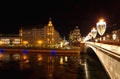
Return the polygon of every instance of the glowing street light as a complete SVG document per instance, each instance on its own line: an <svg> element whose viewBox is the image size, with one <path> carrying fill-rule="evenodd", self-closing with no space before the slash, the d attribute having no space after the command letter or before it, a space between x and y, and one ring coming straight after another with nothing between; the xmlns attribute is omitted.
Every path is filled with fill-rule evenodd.
<svg viewBox="0 0 120 79"><path fill-rule="evenodd" d="M113 40L115 40L117 36L118 35L114 34L112 36Z"/></svg>
<svg viewBox="0 0 120 79"><path fill-rule="evenodd" d="M100 19L98 23L97 21L96 27L98 32L101 36L105 33L106 29L106 21L105 23L104 19Z"/></svg>
<svg viewBox="0 0 120 79"><path fill-rule="evenodd" d="M92 37L95 38L97 34L97 31L94 27L91 31Z"/></svg>

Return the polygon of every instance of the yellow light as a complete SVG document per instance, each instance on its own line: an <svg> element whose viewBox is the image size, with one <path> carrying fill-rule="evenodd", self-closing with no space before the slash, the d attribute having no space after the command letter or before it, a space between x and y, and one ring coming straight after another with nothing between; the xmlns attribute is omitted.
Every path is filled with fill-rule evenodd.
<svg viewBox="0 0 120 79"><path fill-rule="evenodd" d="M91 33L93 37L94 38L95 38L97 34L97 31L94 27L91 31Z"/></svg>
<svg viewBox="0 0 120 79"><path fill-rule="evenodd" d="M41 61L43 59L41 54L39 54L38 57L38 61Z"/></svg>
<svg viewBox="0 0 120 79"><path fill-rule="evenodd" d="M26 63L30 63L29 62L28 58L27 60L25 60Z"/></svg>
<svg viewBox="0 0 120 79"><path fill-rule="evenodd" d="M61 65L64 64L63 59L63 57L60 58L60 63Z"/></svg>
<svg viewBox="0 0 120 79"><path fill-rule="evenodd" d="M28 57L25 55L23 55L23 60L26 60Z"/></svg>
<svg viewBox="0 0 120 79"><path fill-rule="evenodd" d="M24 46L25 45L28 44L28 41L23 41Z"/></svg>
<svg viewBox="0 0 120 79"><path fill-rule="evenodd" d="M105 19L100 19L99 22L103 22L104 20Z"/></svg>
<svg viewBox="0 0 120 79"><path fill-rule="evenodd" d="M4 55L0 54L0 60L2 60L3 56Z"/></svg>
<svg viewBox="0 0 120 79"><path fill-rule="evenodd" d="M68 58L69 57L65 56L65 60L67 63L68 59Z"/></svg>
<svg viewBox="0 0 120 79"><path fill-rule="evenodd" d="M0 45L4 44L3 43L3 41L0 41Z"/></svg>
<svg viewBox="0 0 120 79"><path fill-rule="evenodd" d="M105 23L104 19L100 19L99 22L98 21L96 25L98 33L102 36L105 32L106 30L106 21Z"/></svg>
<svg viewBox="0 0 120 79"><path fill-rule="evenodd" d="M42 40L38 40L37 43L41 45L43 43Z"/></svg>

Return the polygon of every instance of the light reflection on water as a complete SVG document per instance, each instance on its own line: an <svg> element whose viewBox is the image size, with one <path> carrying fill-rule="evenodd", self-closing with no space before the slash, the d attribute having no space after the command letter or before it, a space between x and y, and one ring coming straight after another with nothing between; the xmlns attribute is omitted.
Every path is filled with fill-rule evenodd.
<svg viewBox="0 0 120 79"><path fill-rule="evenodd" d="M17 75L17 77L14 76L16 75L13 75L8 78L2 78L5 79L99 79L98 77L94 78L94 75L93 77L89 74L91 73L93 74L96 70L97 69L95 65L94 67L94 64L93 59L91 62L88 56L87 58L85 55L79 54L63 54L65 55L58 54L54 52L55 53L50 54L40 53L25 53L21 54L17 53L0 53L0 74L5 75L4 77L6 77L10 74L12 73ZM98 76L102 76L100 75L98 73ZM101 78L104 79L108 79L106 78ZM93 64L93 65L91 64L92 62Z"/></svg>
<svg viewBox="0 0 120 79"><path fill-rule="evenodd" d="M34 77L33 76L42 78L53 79L55 77L59 79L59 78L62 79L62 74L63 76L64 74L63 78L68 78L71 77L69 78L74 77L71 79L76 79L77 77L76 73L77 65L78 62L73 62L80 57L77 54L72 56L68 55L69 56L65 55L53 55L53 52L52 54L48 54L34 53L25 54L23 53L24 54L13 53L15 54L11 53L13 54L5 53L7 54L3 53L5 54L0 54L0 61L1 61L0 63L4 63L5 64L0 64L0 69L3 70L8 70L12 68L14 69L12 70L19 70L17 71L22 72L26 70L31 70L30 74L26 76L30 78ZM68 73L69 71L69 66L71 70L70 72L72 73ZM7 63L12 63L12 65L10 64ZM66 73L66 77L65 77L65 73ZM3 68L5 67L8 69ZM14 66L13 64L14 62ZM60 75L61 77L59 77Z"/></svg>

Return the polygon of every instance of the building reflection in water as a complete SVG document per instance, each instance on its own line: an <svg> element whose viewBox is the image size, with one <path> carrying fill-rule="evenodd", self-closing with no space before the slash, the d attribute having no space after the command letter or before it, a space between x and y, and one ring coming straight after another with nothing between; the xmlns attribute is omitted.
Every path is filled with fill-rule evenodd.
<svg viewBox="0 0 120 79"><path fill-rule="evenodd" d="M11 58L10 54L2 54L2 61L8 62L12 59Z"/></svg>
<svg viewBox="0 0 120 79"><path fill-rule="evenodd" d="M88 66L87 61L86 59L84 67L86 79L89 79L89 76L88 68L87 64Z"/></svg>
<svg viewBox="0 0 120 79"><path fill-rule="evenodd" d="M63 65L64 64L62 55L60 58L60 64Z"/></svg>
<svg viewBox="0 0 120 79"><path fill-rule="evenodd" d="M69 61L68 60L68 57L66 55L65 57L65 62Z"/></svg>
<svg viewBox="0 0 120 79"><path fill-rule="evenodd" d="M54 66L54 56L48 56L48 75L49 79L53 79Z"/></svg>
<svg viewBox="0 0 120 79"><path fill-rule="evenodd" d="M3 54L1 53L0 53L0 60L1 62L3 58Z"/></svg>
<svg viewBox="0 0 120 79"><path fill-rule="evenodd" d="M81 58L79 59L79 63L84 69L85 75L85 79L89 79L89 73L87 60L86 58Z"/></svg>
<svg viewBox="0 0 120 79"><path fill-rule="evenodd" d="M38 54L37 57L38 65L42 65L42 62L43 58L42 54Z"/></svg>
<svg viewBox="0 0 120 79"><path fill-rule="evenodd" d="M23 54L22 56L21 54L21 61L19 62L19 66L20 70L22 70L30 68L29 62L29 58L27 54Z"/></svg>
<svg viewBox="0 0 120 79"><path fill-rule="evenodd" d="M21 59L21 55L19 54L13 54L12 59L15 61L20 61Z"/></svg>
<svg viewBox="0 0 120 79"><path fill-rule="evenodd" d="M82 55L77 56L79 55L57 55L59 54L53 55L41 53L29 53L25 54L13 53L12 54L4 53L5 54L0 53L0 69L7 67L6 68L6 69L10 69L11 71L11 66L13 66L12 68L14 69L19 68L16 70L20 70L18 71L19 73L17 74L21 73L21 71L26 74L29 74L26 76L30 77L25 79L30 79L60 79L90 79L92 73L94 76L94 71L96 72L95 64L93 68L92 65L89 65L92 63L91 60L87 59L87 57L83 57ZM6 62L10 62L11 63L6 63ZM12 63L11 61L12 59ZM92 68L92 72L91 70Z"/></svg>

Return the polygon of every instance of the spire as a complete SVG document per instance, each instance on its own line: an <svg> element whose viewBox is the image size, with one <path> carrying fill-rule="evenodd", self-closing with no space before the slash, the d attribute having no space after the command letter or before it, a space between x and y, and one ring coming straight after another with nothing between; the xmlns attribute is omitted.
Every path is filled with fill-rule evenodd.
<svg viewBox="0 0 120 79"><path fill-rule="evenodd" d="M52 21L52 19L50 17L49 20L48 26L53 26Z"/></svg>
<svg viewBox="0 0 120 79"><path fill-rule="evenodd" d="M49 18L49 22L50 21L53 19Z"/></svg>
<svg viewBox="0 0 120 79"><path fill-rule="evenodd" d="M78 26L76 26L76 29L78 29Z"/></svg>

